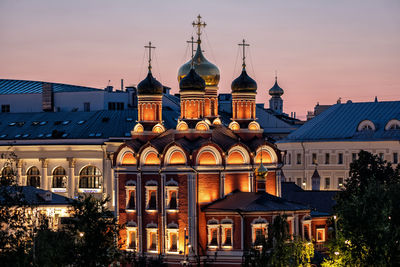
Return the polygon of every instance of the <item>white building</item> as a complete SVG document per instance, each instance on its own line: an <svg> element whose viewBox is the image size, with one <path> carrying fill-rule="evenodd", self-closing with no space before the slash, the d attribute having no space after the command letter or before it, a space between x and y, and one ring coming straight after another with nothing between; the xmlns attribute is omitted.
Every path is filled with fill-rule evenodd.
<svg viewBox="0 0 400 267"><path fill-rule="evenodd" d="M363 150L380 155L383 159L396 164L399 163L400 145L400 101L376 102L336 104L321 114L306 123L297 130L288 135L285 139L277 142L278 148L286 152L286 161L283 169L286 181L293 181L304 189L311 190L312 186L311 178L316 167L321 178L320 185L320 190L336 190L342 186L345 180L349 175L350 163L357 158L358 151Z"/></svg>

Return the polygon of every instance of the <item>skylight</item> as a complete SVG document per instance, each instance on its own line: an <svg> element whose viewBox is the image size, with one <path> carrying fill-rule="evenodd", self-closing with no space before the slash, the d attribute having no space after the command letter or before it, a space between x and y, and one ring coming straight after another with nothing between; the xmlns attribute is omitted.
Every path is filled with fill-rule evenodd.
<svg viewBox="0 0 400 267"><path fill-rule="evenodd" d="M6 134L2 134L0 137L0 138L4 138L8 135Z"/></svg>
<svg viewBox="0 0 400 267"><path fill-rule="evenodd" d="M26 138L31 134L25 134L21 137Z"/></svg>
<svg viewBox="0 0 400 267"><path fill-rule="evenodd" d="M64 138L68 136L68 133L65 133L61 136Z"/></svg>
<svg viewBox="0 0 400 267"><path fill-rule="evenodd" d="M94 137L95 135L95 133L91 133L90 132L89 137Z"/></svg>
<svg viewBox="0 0 400 267"><path fill-rule="evenodd" d="M44 125L48 122L47 121L44 121L40 122L40 125Z"/></svg>
<svg viewBox="0 0 400 267"><path fill-rule="evenodd" d="M128 118L127 116L126 121L131 122L133 121L133 118L129 117Z"/></svg>
<svg viewBox="0 0 400 267"><path fill-rule="evenodd" d="M84 120L80 120L82 121L78 121L77 124L80 125L84 123L86 121Z"/></svg>
<svg viewBox="0 0 400 267"><path fill-rule="evenodd" d="M14 137L17 138L21 137L21 134L18 134Z"/></svg>
<svg viewBox="0 0 400 267"><path fill-rule="evenodd" d="M71 122L68 120L64 121L63 120L62 124L65 125L69 124Z"/></svg>
<svg viewBox="0 0 400 267"><path fill-rule="evenodd" d="M44 136L45 135L42 133L37 136L40 138Z"/></svg>
<svg viewBox="0 0 400 267"><path fill-rule="evenodd" d="M50 133L45 135L47 136L45 137L51 137L53 135Z"/></svg>
<svg viewBox="0 0 400 267"><path fill-rule="evenodd" d="M7 125L11 126L15 126L16 124L16 122L11 122Z"/></svg>
<svg viewBox="0 0 400 267"><path fill-rule="evenodd" d="M95 133L97 134L94 136L99 137L103 134L101 133Z"/></svg>
<svg viewBox="0 0 400 267"><path fill-rule="evenodd" d="M126 137L130 137L131 135L131 133L127 132L125 134Z"/></svg>

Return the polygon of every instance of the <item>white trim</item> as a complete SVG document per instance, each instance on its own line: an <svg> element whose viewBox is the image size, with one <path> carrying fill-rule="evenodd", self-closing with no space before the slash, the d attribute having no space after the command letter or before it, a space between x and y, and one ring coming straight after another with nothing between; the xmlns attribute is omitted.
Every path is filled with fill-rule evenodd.
<svg viewBox="0 0 400 267"><path fill-rule="evenodd" d="M170 147L165 154L164 159L164 164L166 165L170 165L171 157L175 152L179 152L182 153L185 159L185 166L187 163L187 158L185 152L179 146L173 145L175 146Z"/></svg>
<svg viewBox="0 0 400 267"><path fill-rule="evenodd" d="M199 159L202 153L207 152L211 153L214 157L216 161L216 164L214 165L221 165L222 163L222 158L220 153L215 147L211 146L206 146L202 148L201 148L197 155L196 160L196 165L199 165Z"/></svg>
<svg viewBox="0 0 400 267"><path fill-rule="evenodd" d="M391 130L390 128L393 126L396 128L394 129L399 128L400 128L400 120L396 119L393 119L389 121L388 122L385 127L386 132L387 130Z"/></svg>
<svg viewBox="0 0 400 267"><path fill-rule="evenodd" d="M357 127L357 131L360 132L365 130L369 130L376 131L376 129L375 125L372 121L368 120L365 120L361 121Z"/></svg>
<svg viewBox="0 0 400 267"><path fill-rule="evenodd" d="M250 156L247 150L241 146L239 145L237 145L233 147L228 151L227 159L227 163L228 165L228 160L230 155L235 152L237 152L241 154L243 158L244 162L243 164L250 164Z"/></svg>

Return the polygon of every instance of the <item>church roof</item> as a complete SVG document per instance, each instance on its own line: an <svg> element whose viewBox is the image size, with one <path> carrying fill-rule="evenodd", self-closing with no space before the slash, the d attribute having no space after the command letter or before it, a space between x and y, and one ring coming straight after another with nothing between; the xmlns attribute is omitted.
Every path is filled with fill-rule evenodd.
<svg viewBox="0 0 400 267"><path fill-rule="evenodd" d="M395 119L400 120L400 101L383 101L381 102L370 102L338 104L333 105L329 109L307 122L298 129L290 134L284 139L278 142L282 143L306 141L312 142L323 141L368 141L391 140L400 140L400 130L385 130L385 126L390 120ZM357 130L359 123L365 120L371 120L377 129L374 131L368 131L360 132Z"/></svg>
<svg viewBox="0 0 400 267"><path fill-rule="evenodd" d="M280 211L288 211L305 210L309 210L309 208L303 204L292 202L282 198L274 196L264 192L246 192L234 191L226 196L211 203L204 207L202 211L228 211L251 212L257 212Z"/></svg>
<svg viewBox="0 0 400 267"><path fill-rule="evenodd" d="M314 191L304 190L298 186L293 182L282 182L281 185L282 198L287 199L285 200L301 203L307 207L312 210L312 214L315 214L327 216L332 215L333 211L333 207L336 203L334 198L338 191L324 191L316 190Z"/></svg>
<svg viewBox="0 0 400 267"><path fill-rule="evenodd" d="M72 92L93 91L105 91L100 89L82 86L73 85L57 83L45 82L40 81L18 80L4 79L0 79L0 95L15 94L42 94L42 85L46 83L53 85L53 92Z"/></svg>

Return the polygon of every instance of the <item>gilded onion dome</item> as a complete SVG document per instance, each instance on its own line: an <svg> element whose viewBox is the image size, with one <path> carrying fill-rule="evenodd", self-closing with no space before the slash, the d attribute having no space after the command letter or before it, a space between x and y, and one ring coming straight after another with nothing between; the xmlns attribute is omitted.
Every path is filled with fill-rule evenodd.
<svg viewBox="0 0 400 267"><path fill-rule="evenodd" d="M162 95L163 93L163 88L162 84L153 77L151 71L149 71L147 77L139 83L137 87L137 91L138 95Z"/></svg>
<svg viewBox="0 0 400 267"><path fill-rule="evenodd" d="M245 68L243 68L242 72L239 77L234 80L231 85L232 93L244 92L249 93L256 93L257 89L257 84L255 80L254 80L250 77L248 75Z"/></svg>
<svg viewBox="0 0 400 267"><path fill-rule="evenodd" d="M200 43L198 43L196 52L193 58L194 68L197 74L201 76L205 82L205 86L217 86L219 82L220 78L220 72L217 66L209 62L204 56L201 49ZM180 67L178 71L178 81L179 81L188 74L191 68L191 64L192 60L190 60Z"/></svg>
<svg viewBox="0 0 400 267"><path fill-rule="evenodd" d="M282 88L278 85L277 81L277 77L275 77L275 83L273 87L269 90L269 94L272 96L279 96L279 97L284 94L284 92Z"/></svg>
<svg viewBox="0 0 400 267"><path fill-rule="evenodd" d="M191 68L188 74L181 79L179 83L180 91L197 91L204 92L205 90L205 84L206 86L204 79L196 73L195 69Z"/></svg>

